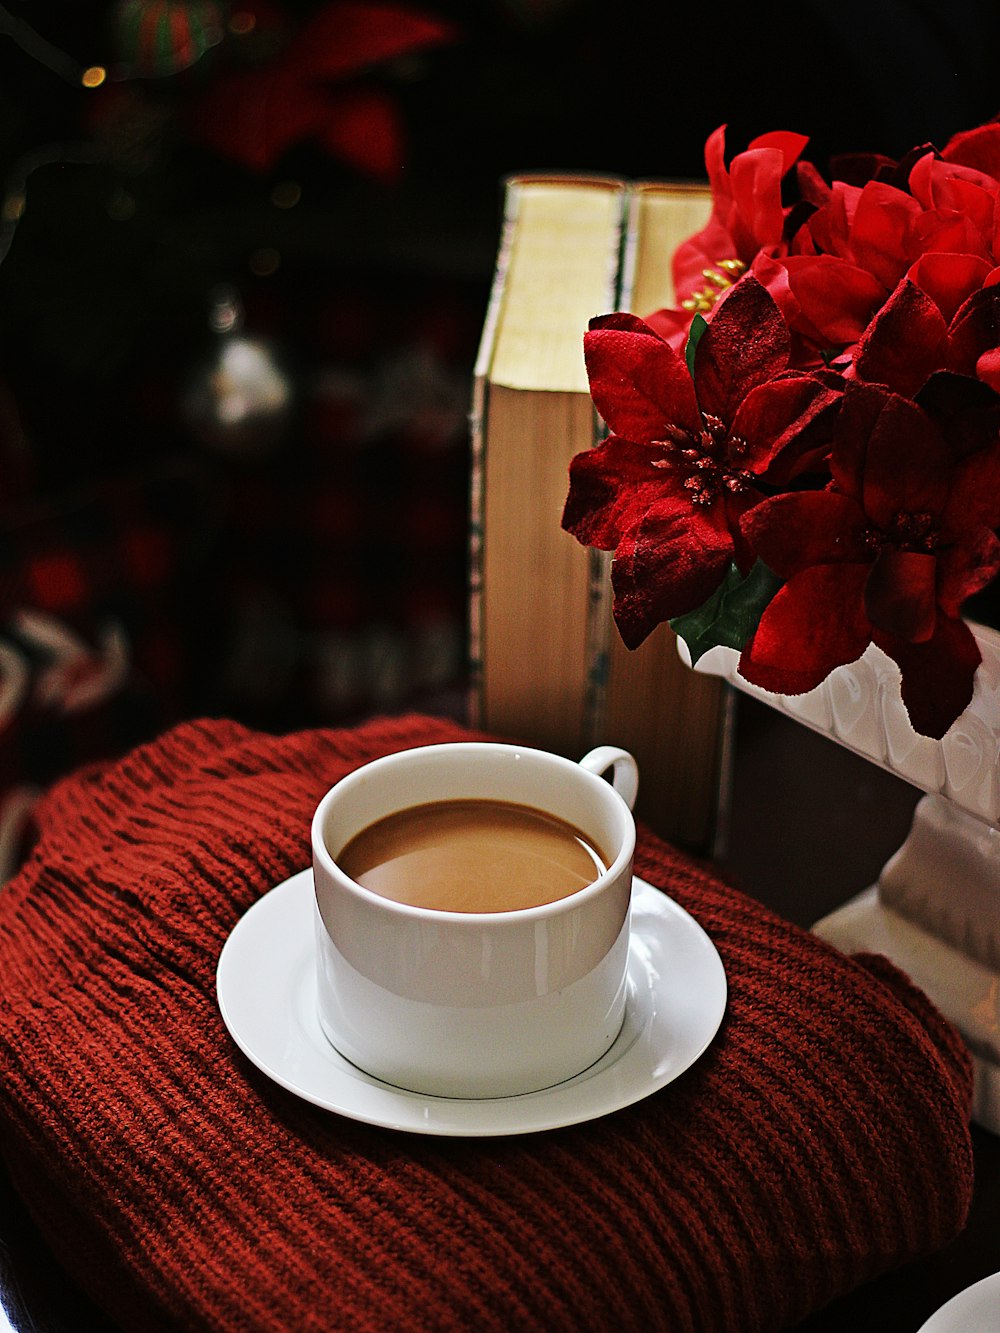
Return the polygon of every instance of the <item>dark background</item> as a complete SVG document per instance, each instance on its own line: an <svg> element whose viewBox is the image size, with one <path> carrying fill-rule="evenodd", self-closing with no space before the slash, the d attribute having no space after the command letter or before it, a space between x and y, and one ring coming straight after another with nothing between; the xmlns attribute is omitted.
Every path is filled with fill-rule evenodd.
<svg viewBox="0 0 1000 1333"><path fill-rule="evenodd" d="M366 41L335 23L319 46L346 66L320 83L329 100L323 117L306 114L306 90L286 80L279 97L269 79L319 17L367 9L366 34L403 29L398 12L299 0L216 4L224 39L187 67L168 45L150 76L152 42L140 42L122 15L173 13L183 34L207 0L117 0L116 4L49 0L0 9L0 173L0 669L21 682L0 701L0 792L31 790L103 748L119 749L187 714L225 713L273 730L335 721L460 694L465 663L465 546L469 383L497 241L501 177L516 170L555 168L697 178L707 134L726 121L731 152L759 133L787 127L810 135L812 160L864 147L897 156L921 141L938 143L1000 111L992 60L1000 18L989 4L772 5L730 13L640 1L514 0L411 8L442 31L414 51L365 63ZM208 326L220 283L238 295L245 335L285 400L241 427L228 419L210 377L228 340ZM258 160L262 126L292 126L266 160ZM75 76L92 64L109 70L103 86L88 91ZM83 676L93 684L84 706L66 684ZM230 91L235 73L252 89L249 100Z"/></svg>
<svg viewBox="0 0 1000 1333"><path fill-rule="evenodd" d="M168 48L156 73L135 67L150 55L123 26L124 4L39 0L0 7L0 818L0 879L16 865L36 792L75 764L121 751L184 716L220 712L271 730L349 721L373 710L423 706L461 713L464 684L468 410L471 374L495 254L503 175L530 168L698 178L707 134L727 122L730 152L773 128L808 133L813 162L859 148L898 156L919 142L935 144L1000 112L995 66L1000 13L989 3L778 4L729 10L631 0L422 4L418 12L443 26L440 40L395 58L350 64L328 83L323 115L291 79L275 118L298 126L262 165L250 101L227 91L233 73L255 80L262 107L273 72L311 21L348 6L289 0L218 7L224 40L186 67ZM871 880L905 832L916 793L756 704L740 701L728 866L739 883L805 926ZM808 1326L912 1331L954 1290L997 1268L996 1140L977 1135L983 1179L974 1217L985 1241L950 1253ZM18 1202L5 1187L0 1198L0 1239L9 1287L47 1328L100 1328L100 1319L55 1273ZM220 283L243 307L242 335L270 374L279 399L242 425L229 419L211 376L232 337L209 327ZM200 0L147 0L145 11L165 10L192 26ZM112 75L92 92L77 77L90 64ZM344 28L325 54L363 50ZM368 31L400 20L381 12Z"/></svg>

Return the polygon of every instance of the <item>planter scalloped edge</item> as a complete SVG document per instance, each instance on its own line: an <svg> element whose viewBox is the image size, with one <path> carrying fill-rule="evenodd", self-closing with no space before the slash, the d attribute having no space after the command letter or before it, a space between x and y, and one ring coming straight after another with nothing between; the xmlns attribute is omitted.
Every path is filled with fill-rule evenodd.
<svg viewBox="0 0 1000 1333"><path fill-rule="evenodd" d="M922 790L908 838L884 867L877 883L813 926L815 933L845 952L873 951L885 954L912 978L962 1034L975 1064L974 1120L1000 1135L1000 632L975 624L971 626L983 655L969 706L940 742L913 731L900 697L898 667L873 644L857 662L837 669L818 688L802 696L776 696L749 684L737 674L738 652L717 647L702 657L693 669L725 678L730 684L864 757ZM678 639L679 655L690 665L686 645Z"/></svg>
<svg viewBox="0 0 1000 1333"><path fill-rule="evenodd" d="M799 696L773 695L750 684L737 674L738 652L725 648L714 648L700 659L694 670L724 677L735 687L833 739L926 792L943 795L955 805L991 825L1000 822L1000 633L987 627L971 625L984 659L976 674L973 697L968 707L940 742L914 732L899 693L900 672L893 661L873 644L856 663L836 669L818 688ZM691 665L685 644L678 639L680 655Z"/></svg>

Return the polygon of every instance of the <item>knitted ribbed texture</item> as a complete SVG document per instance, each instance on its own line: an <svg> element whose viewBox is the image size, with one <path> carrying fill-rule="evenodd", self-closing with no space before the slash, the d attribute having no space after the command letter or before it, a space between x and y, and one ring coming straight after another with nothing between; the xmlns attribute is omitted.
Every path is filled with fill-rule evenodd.
<svg viewBox="0 0 1000 1333"><path fill-rule="evenodd" d="M583 1126L536 1135L480 1140L429 1138L366 1127L313 1107L274 1085L237 1052L221 1021L213 985L219 951L238 918L265 890L309 864L309 817L323 790L357 763L402 747L468 736L453 724L414 717L343 731L312 731L275 739L220 721L186 724L113 766L66 779L40 809L41 842L30 863L0 897L0 1137L14 1180L60 1260L126 1330L460 1333L594 1333L637 1329L724 1333L782 1328L881 1271L941 1246L961 1229L971 1196L970 1065L955 1036L918 991L884 960L847 960L644 832L636 872L667 890L710 932L729 974L728 1014L710 1051L680 1079L638 1105Z"/></svg>

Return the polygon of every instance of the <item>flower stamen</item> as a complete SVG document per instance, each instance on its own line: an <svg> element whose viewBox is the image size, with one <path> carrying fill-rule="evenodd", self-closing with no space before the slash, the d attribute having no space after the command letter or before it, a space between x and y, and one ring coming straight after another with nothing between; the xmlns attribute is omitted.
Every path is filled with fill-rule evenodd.
<svg viewBox="0 0 1000 1333"><path fill-rule="evenodd" d="M884 546L893 545L900 549L925 554L932 554L941 547L941 538L934 515L928 512L911 513L899 510L894 516L887 531L869 526L863 537L868 549L877 552Z"/></svg>
<svg viewBox="0 0 1000 1333"><path fill-rule="evenodd" d="M731 493L736 494L742 493L750 487L753 483L754 478L751 474L745 471L724 474L724 484Z"/></svg>
<svg viewBox="0 0 1000 1333"><path fill-rule="evenodd" d="M927 512L909 513L901 511L894 518L894 531L897 538L907 548L930 553L939 545L939 536L933 515Z"/></svg>
<svg viewBox="0 0 1000 1333"><path fill-rule="evenodd" d="M702 418L705 426L713 439L717 440L725 436L726 432L726 427L723 421L716 416L708 413L702 413Z"/></svg>
<svg viewBox="0 0 1000 1333"><path fill-rule="evenodd" d="M708 505L714 502L717 496L716 478L712 476L705 478L693 475L685 479L683 485L690 493L691 503L698 505Z"/></svg>
<svg viewBox="0 0 1000 1333"><path fill-rule="evenodd" d="M688 473L681 483L689 495L692 504L704 506L714 503L725 490L733 495L742 493L754 485L753 473L731 466L747 451L748 443L744 437L728 434L726 423L714 414L702 412L702 430L685 429L671 423L663 431L665 438L650 442L666 455L650 459L650 466L661 469L677 468Z"/></svg>
<svg viewBox="0 0 1000 1333"><path fill-rule="evenodd" d="M735 284L746 271L747 265L737 258L728 258L714 261L714 265L703 269L701 275L707 282L706 286L694 292L680 303L683 309L692 313L706 313L711 310L721 295Z"/></svg>

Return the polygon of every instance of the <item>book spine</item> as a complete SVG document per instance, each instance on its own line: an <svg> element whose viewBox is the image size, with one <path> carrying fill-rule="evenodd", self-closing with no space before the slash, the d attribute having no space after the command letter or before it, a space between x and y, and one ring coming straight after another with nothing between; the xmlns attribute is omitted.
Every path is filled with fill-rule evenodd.
<svg viewBox="0 0 1000 1333"><path fill-rule="evenodd" d="M569 456L597 441L596 417L587 390L581 350L588 318L616 308L627 189L620 177L512 176L505 184L502 230L474 376L470 424L468 595L468 717L475 727L505 730L523 725L540 742L573 754L589 739L603 694L607 647L607 617L588 613L588 597L606 599L607 567L559 531L559 516L568 486ZM546 651L537 665L539 689L529 689L524 677L525 649L524 618L516 612L516 588L531 600L524 613L543 617L539 628ZM525 492L511 478L509 461L521 451L526 453ZM519 445L503 436L516 418L521 435ZM513 541L508 560L496 555ZM543 567L551 570L551 580L538 577ZM510 522L526 502L527 513ZM568 558L562 541L577 553Z"/></svg>
<svg viewBox="0 0 1000 1333"><path fill-rule="evenodd" d="M505 185L501 231L491 288L473 374L473 385L469 424L470 447L467 626L468 722L473 727L482 727L483 630L482 624L485 449L485 434L489 375L509 268L518 206L519 190L517 180L510 180Z"/></svg>

